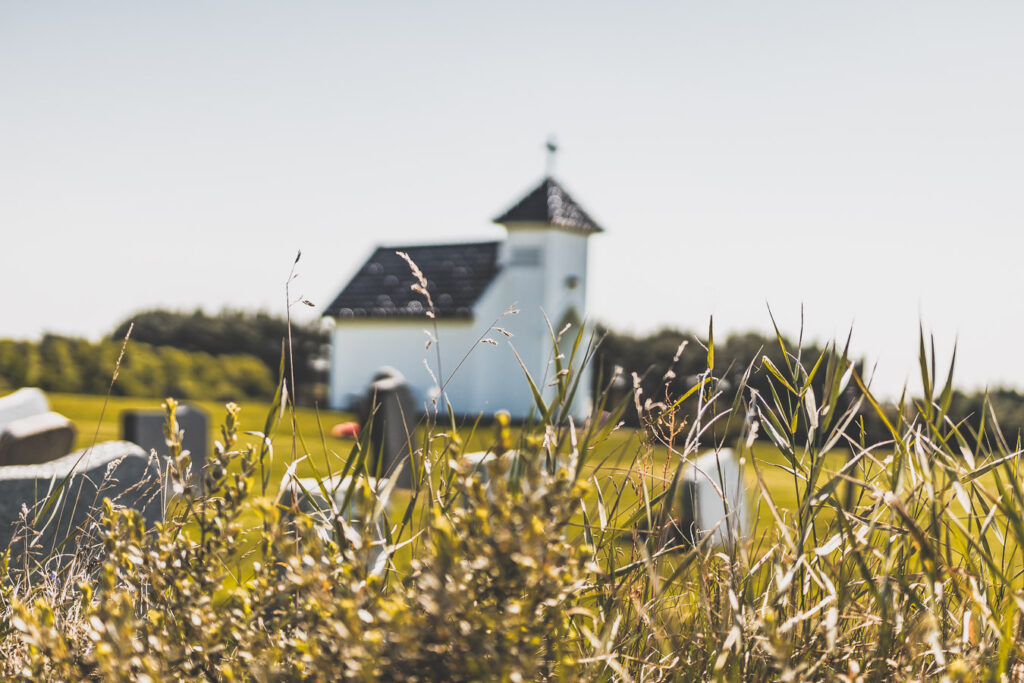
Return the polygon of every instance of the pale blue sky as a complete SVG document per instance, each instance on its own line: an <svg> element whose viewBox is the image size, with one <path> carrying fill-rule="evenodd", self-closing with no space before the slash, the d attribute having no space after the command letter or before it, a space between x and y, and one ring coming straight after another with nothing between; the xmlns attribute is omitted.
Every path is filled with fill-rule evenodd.
<svg viewBox="0 0 1024 683"><path fill-rule="evenodd" d="M878 388L889 394L914 372L918 320L936 332L942 350L960 335L960 379L967 387L1001 383L1024 388L1020 271L1024 131L1024 7L1015 3L880 2L462 3L164 2L0 2L0 285L4 294L0 336L36 337L46 330L97 337L135 309L157 306L216 310L225 305L284 311L284 284L295 250L304 250L295 289L323 307L375 245L501 237L489 220L539 180L544 170L543 141L553 132L561 143L556 175L607 230L591 243L591 314L615 327L643 332L664 324L704 330L712 313L719 332L771 329L765 302L794 337L804 303L808 336L821 340L854 328L854 349L879 361Z"/></svg>

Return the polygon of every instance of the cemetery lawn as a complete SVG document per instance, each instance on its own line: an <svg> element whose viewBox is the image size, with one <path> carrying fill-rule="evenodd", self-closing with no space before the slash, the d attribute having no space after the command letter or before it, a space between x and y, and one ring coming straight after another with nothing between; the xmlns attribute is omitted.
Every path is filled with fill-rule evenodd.
<svg viewBox="0 0 1024 683"><path fill-rule="evenodd" d="M277 421L272 437L273 455L270 468L268 494L276 493L280 481L294 459L300 460L295 470L299 476L319 476L340 470L355 441L331 437L328 432L335 423L356 419L351 413L302 407L295 410L296 437L293 441L288 411ZM662 446L646 448L637 430L621 428L588 459L592 465L604 462L598 480L606 500L616 495L621 487L623 509L634 509L633 505L642 495L636 474L636 466L642 466L648 474L654 494L660 489L659 484L672 476L675 461L670 464L668 450ZM77 429L75 448L85 448L92 444L120 438L122 413L128 410L162 411L160 399L117 397L54 393L48 395L52 409L73 421ZM780 511L793 511L797 505L793 476L785 470L785 459L773 445L759 442L752 447L764 480ZM748 460L743 467L756 527L771 527L771 513L757 495L759 488L753 463ZM268 403L248 401L241 405L241 431L262 432L271 407ZM485 450L492 439L493 431L490 426L481 426L474 430L471 424L460 428L460 434L467 444L466 451ZM224 404L216 401L195 401L190 403L208 411L211 452L225 413ZM242 435L239 442L258 445L260 437ZM838 451L835 457L837 468L843 462L846 452ZM401 506L407 499L397 490L393 499ZM638 452L642 454L630 475L629 467ZM628 477L631 484L623 487Z"/></svg>

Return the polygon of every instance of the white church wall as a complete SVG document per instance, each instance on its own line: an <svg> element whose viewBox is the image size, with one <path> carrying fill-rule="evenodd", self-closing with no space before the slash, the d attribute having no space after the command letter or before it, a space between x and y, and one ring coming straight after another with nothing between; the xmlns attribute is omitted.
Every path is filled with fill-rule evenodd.
<svg viewBox="0 0 1024 683"><path fill-rule="evenodd" d="M332 332L330 380L330 403L333 408L349 408L364 394L374 375L383 366L392 366L404 375L416 399L424 405L432 399L435 382L429 372L437 373L437 352L436 348L424 349L428 338L424 331L432 328L427 319L394 320L364 319L340 320ZM451 372L444 367L451 364L454 346L466 346L466 340L472 333L472 323L468 321L442 321L438 324L447 343L440 345L442 372ZM471 399L472 388L460 377L453 380L446 389L450 397ZM424 362L429 363L430 372Z"/></svg>
<svg viewBox="0 0 1024 683"><path fill-rule="evenodd" d="M493 332L485 335L497 342L498 346L478 342L503 308L491 316L480 315L473 321L440 320L438 324L438 342L426 350L427 336L423 330L433 331L429 321L424 319L387 321L373 320L347 320L339 322L332 332L329 402L334 409L349 409L365 392L377 370L384 365L394 367L404 375L416 399L424 406L429 406L437 390L431 372L437 375L437 351L441 353L441 384L448 380L445 392L456 413L466 415L491 414L504 408L517 418L525 417L533 404L528 385L503 335ZM498 323L514 332L514 315Z"/></svg>
<svg viewBox="0 0 1024 683"><path fill-rule="evenodd" d="M544 303L544 309L548 314L555 332L561 331L564 319L570 310L574 310L580 322L585 322L587 277L587 235L561 230L548 230L546 250L550 256L546 262L545 275L546 287ZM572 413L578 421L589 414L591 403L590 395L591 367L578 368L578 364L582 362L585 346L581 345L575 370L582 374ZM564 363L568 363L568 356L571 352L571 344L579 330L574 327L565 333L563 344ZM589 341L589 331L584 330L584 342ZM550 387L548 396L554 395L555 389Z"/></svg>
<svg viewBox="0 0 1024 683"><path fill-rule="evenodd" d="M515 356L516 352L538 385L542 380L546 348L540 344L542 327L546 330L538 303L542 299L543 279L537 276L539 268L528 263L510 261L509 244L502 244L499 256L500 272L496 280L477 303L475 310L481 332L493 323L511 333L511 338L493 330L487 336L497 342L497 346L484 344L474 352L470 365L478 378L479 402L485 414L507 409L514 418L521 419L529 415L534 403L528 382ZM502 315L514 305L518 313Z"/></svg>
<svg viewBox="0 0 1024 683"><path fill-rule="evenodd" d="M577 365L582 362L586 348L593 333L593 327L587 318L588 264L588 236L575 232L553 231L551 248L562 265L562 272L552 274L552 285L549 289L549 296L556 300L548 304L560 316L552 322L557 326L569 309L574 309L579 317L579 322L585 325L583 340L577 358ZM591 393L592 377L592 364L575 370L581 374L577 397L573 409L573 414L578 420L589 415L592 405ZM578 330L574 328L565 334L567 339L574 340Z"/></svg>
<svg viewBox="0 0 1024 683"><path fill-rule="evenodd" d="M534 228L522 227L510 231L501 253L502 267L498 291L502 292L506 300L515 303L519 312L509 323L508 329L515 335L510 341L537 385L542 388L553 379L554 372L550 367L552 352L549 328L545 319L544 294L548 285L546 273L552 256L548 251L548 234L551 230L546 226L539 225ZM518 366L514 356L509 353L513 363ZM519 368L519 377L524 375ZM531 396L530 405L534 405Z"/></svg>
<svg viewBox="0 0 1024 683"><path fill-rule="evenodd" d="M509 302L515 301L520 312L507 327L517 335L511 341L548 402L555 397L556 387L548 386L555 378L554 356L548 319L556 334L563 318L571 307L581 316L586 312L587 244L585 235L554 229L544 224L518 226L509 230L509 236L500 253L502 268L499 286L493 288ZM590 369L584 367L577 398L574 402L572 413L577 420L583 420L590 412ZM569 278L574 278L574 286L570 286ZM574 329L567 337L576 335Z"/></svg>
<svg viewBox="0 0 1024 683"><path fill-rule="evenodd" d="M587 273L587 237L581 234L558 230L548 230L547 243L546 247L549 257L545 264L546 296L542 305L552 318L552 325L557 325L567 310L572 306L582 316L586 309L585 300ZM574 277L574 283L569 281Z"/></svg>

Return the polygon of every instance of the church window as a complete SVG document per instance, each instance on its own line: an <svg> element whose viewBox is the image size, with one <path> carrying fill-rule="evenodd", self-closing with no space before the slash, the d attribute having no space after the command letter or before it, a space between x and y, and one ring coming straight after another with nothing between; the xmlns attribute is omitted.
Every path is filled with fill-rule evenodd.
<svg viewBox="0 0 1024 683"><path fill-rule="evenodd" d="M515 266L539 266L541 262L541 250L537 247L517 247L512 249L511 254L510 265Z"/></svg>

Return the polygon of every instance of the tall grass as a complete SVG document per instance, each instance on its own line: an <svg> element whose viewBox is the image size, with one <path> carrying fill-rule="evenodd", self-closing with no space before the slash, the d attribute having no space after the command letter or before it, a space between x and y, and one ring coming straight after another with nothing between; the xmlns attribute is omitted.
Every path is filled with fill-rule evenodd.
<svg viewBox="0 0 1024 683"><path fill-rule="evenodd" d="M1003 435L990 406L977 430L951 419L952 367L940 377L921 335L921 397L902 399L893 421L838 344L810 359L778 337L784 364L752 357L734 401L723 403L709 329L706 371L680 396L628 396L642 420L641 438L624 454L616 433L626 404L609 405L610 388L597 396L594 420L574 424L568 407L582 391L579 368L594 354L581 329L553 336L552 393L525 372L537 417L513 433L499 420L494 449L503 454L481 470L465 458L471 426L441 410L428 416L412 449L413 489L390 504L367 482L368 443L363 440L317 475L322 505L311 511L269 477L271 457L330 465L323 436L293 433L295 454L273 454L269 437L290 398L282 391L259 431L245 432L239 407L229 404L218 444L205 472L205 497L190 488L171 401L166 403L172 498L164 523L148 534L136 513L106 505L98 550L68 573L32 580L5 567L0 582L0 673L19 679L430 680L1006 680L1016 675L1024 594L1024 494L1019 437ZM728 446L751 474L752 531L748 538L716 546L706 534L687 544L673 529L681 514L681 477L697 453ZM859 424L868 412L886 423L890 438L869 444ZM767 394L744 386L754 372L771 376ZM335 501L329 488L348 475L349 486ZM782 468L788 491L777 485L767 468ZM779 450L779 458L762 459L764 440ZM350 501L363 509L355 517L344 512Z"/></svg>

